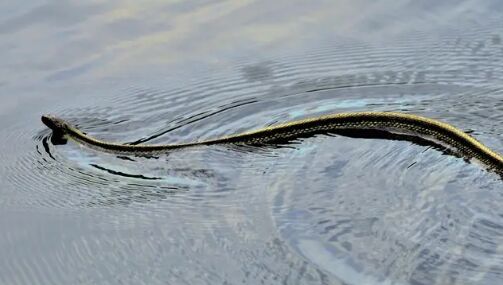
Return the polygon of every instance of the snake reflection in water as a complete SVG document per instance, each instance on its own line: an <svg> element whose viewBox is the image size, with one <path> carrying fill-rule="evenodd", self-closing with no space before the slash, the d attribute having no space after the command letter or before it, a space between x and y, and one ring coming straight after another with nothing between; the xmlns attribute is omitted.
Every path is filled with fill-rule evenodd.
<svg viewBox="0 0 503 285"><path fill-rule="evenodd" d="M256 130L209 140L177 144L155 145L145 145L123 144L102 141L87 135L63 119L50 115L43 115L41 119L44 124L53 130L52 140L56 144L66 143L67 138L99 150L125 155L129 154L136 155L141 155L165 152L172 150L203 145L230 144L271 144L311 135L317 133L332 133L360 137L374 137L426 141L452 150L452 153L467 160L475 159L491 170L503 176L503 157L464 132L446 123L421 116L394 112L347 112L315 117L272 126Z"/></svg>

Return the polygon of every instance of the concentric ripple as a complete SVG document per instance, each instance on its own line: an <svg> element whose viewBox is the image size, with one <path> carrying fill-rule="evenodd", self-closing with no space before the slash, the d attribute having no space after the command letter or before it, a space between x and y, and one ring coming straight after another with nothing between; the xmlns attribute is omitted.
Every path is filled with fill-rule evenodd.
<svg viewBox="0 0 503 285"><path fill-rule="evenodd" d="M54 244L48 242L52 236L43 230L47 250L36 250L31 258L8 253L13 261L0 270L0 276L21 276L26 280L100 283L110 276L130 280L122 269L130 256L142 256L137 265L149 275L131 277L140 281L150 277L154 284L168 280L175 284L198 280L213 283L274 283L278 280L297 281L303 284L365 284L496 284L502 281L503 265L502 181L499 177L459 158L445 155L439 149L402 142L320 135L277 146L265 147L218 146L184 150L151 157L117 156L88 149L75 144L54 145L50 133L34 115L9 127L8 135L1 138L3 167L1 173L8 185L1 193L1 205L6 209L37 209L53 213L60 211L69 214L62 223L75 228L75 233ZM503 46L491 32L464 32L462 37L429 38L425 33L404 40L389 48L354 42L333 44L305 55L283 55L271 60L238 66L231 74L203 78L182 88L132 86L96 105L60 108L53 111L87 132L103 140L132 143L177 143L219 137L286 121L335 112L370 110L407 112L440 119L469 132L497 152L503 152ZM72 279L95 258L107 264L81 280ZM19 238L11 233L0 235L0 242L13 245ZM44 275L48 263L57 270L54 276ZM24 271L22 267L36 267L42 270ZM84 220L79 214L85 213L90 220Z"/></svg>

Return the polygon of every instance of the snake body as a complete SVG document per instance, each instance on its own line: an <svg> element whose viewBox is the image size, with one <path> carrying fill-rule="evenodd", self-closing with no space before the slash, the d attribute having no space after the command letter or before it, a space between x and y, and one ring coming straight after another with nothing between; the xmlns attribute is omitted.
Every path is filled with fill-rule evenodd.
<svg viewBox="0 0 503 285"><path fill-rule="evenodd" d="M136 145L107 142L89 136L64 120L51 115L42 115L42 122L53 130L53 136L59 136L64 139L70 138L78 142L99 150L121 154L144 154L155 153L196 146L223 144L265 144L292 139L317 133L342 131L347 130L383 130L393 133L406 133L433 140L454 149L459 156L468 159L476 159L492 170L498 173L503 173L503 157L464 132L449 124L432 119L416 115L393 112L350 112L333 114L284 123L256 130L215 139L187 143L160 145Z"/></svg>

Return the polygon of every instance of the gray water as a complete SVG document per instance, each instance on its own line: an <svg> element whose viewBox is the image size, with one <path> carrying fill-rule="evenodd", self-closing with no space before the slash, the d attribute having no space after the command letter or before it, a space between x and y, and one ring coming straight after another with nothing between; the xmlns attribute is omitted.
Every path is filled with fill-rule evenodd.
<svg viewBox="0 0 503 285"><path fill-rule="evenodd" d="M292 120L338 112L368 110L413 113L445 121L465 130L495 151L503 153L503 20L503 5L496 1L340 1L104 1L41 1L0 3L0 284L501 284L503 280L503 182L500 176L435 147L403 141L352 138L322 134L278 145L264 146L216 146L196 148L148 157L118 156L91 150L73 143L52 145L50 131L40 121L40 114L51 113L67 119L86 132L101 139L120 142L175 143L214 138Z"/></svg>

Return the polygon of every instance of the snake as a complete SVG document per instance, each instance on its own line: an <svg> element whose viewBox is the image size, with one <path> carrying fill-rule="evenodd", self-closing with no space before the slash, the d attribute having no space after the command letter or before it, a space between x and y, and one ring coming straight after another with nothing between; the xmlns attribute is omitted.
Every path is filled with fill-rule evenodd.
<svg viewBox="0 0 503 285"><path fill-rule="evenodd" d="M503 156L492 150L468 134L450 124L426 117L407 113L391 112L365 111L361 112L349 112L330 114L273 125L259 129L213 139L174 144L156 144L150 145L128 144L103 141L86 134L70 123L53 115L43 115L40 120L53 131L53 140L64 144L69 139L98 150L124 155L137 155L152 154L186 148L206 145L239 144L260 145L276 143L280 141L290 140L319 133L343 133L349 131L368 132L375 131L416 136L439 144L444 147L454 150L454 154L469 161L473 159L481 163L487 168L503 176Z"/></svg>

